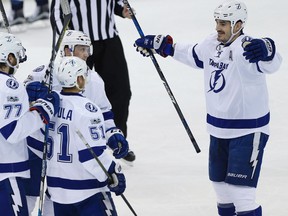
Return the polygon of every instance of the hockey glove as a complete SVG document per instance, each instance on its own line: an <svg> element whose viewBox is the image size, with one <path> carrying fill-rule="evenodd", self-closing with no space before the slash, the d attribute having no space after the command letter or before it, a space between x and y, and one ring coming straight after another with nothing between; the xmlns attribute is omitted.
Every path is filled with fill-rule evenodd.
<svg viewBox="0 0 288 216"><path fill-rule="evenodd" d="M136 40L134 46L138 47L135 49L142 54L144 56L148 56L150 55L147 49L149 49L153 51L153 49L160 55L163 57L167 57L168 55L172 56L174 55L173 38L169 35L166 36L162 35L149 35L145 36Z"/></svg>
<svg viewBox="0 0 288 216"><path fill-rule="evenodd" d="M248 42L246 46L244 47L244 51L243 56L245 56L245 58L247 61L248 59L250 63L255 63L261 61L269 61L273 59L275 54L275 45L273 40L269 38L264 38L262 39L252 39L250 43Z"/></svg>
<svg viewBox="0 0 288 216"><path fill-rule="evenodd" d="M52 92L48 94L42 99L41 98L37 99L33 105L31 106L30 111L37 110L40 115L44 123L47 124L49 123L50 119L52 116L57 114L59 109L60 100L59 95L55 92L52 91Z"/></svg>
<svg viewBox="0 0 288 216"><path fill-rule="evenodd" d="M119 159L125 157L128 153L129 147L128 143L121 130L117 128L112 128L106 131L107 146L108 145L113 151L113 156L117 159Z"/></svg>
<svg viewBox="0 0 288 216"><path fill-rule="evenodd" d="M28 94L29 100L29 102L35 101L40 98L44 98L48 93L48 87L45 85L37 81L38 82L32 82L26 85L26 90Z"/></svg>
<svg viewBox="0 0 288 216"><path fill-rule="evenodd" d="M117 196L122 194L125 191L126 187L126 181L125 177L123 173L121 173L121 166L113 161L108 171L113 181L108 183L108 187L110 190L110 191L114 192Z"/></svg>

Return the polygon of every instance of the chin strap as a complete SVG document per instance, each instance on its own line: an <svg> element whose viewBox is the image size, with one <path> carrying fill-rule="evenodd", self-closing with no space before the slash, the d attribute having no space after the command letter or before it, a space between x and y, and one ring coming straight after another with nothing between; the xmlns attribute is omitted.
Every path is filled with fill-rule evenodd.
<svg viewBox="0 0 288 216"><path fill-rule="evenodd" d="M9 73L10 75L14 75L16 72L18 68L18 65L20 64L17 64L14 66L11 65L9 61L6 61L6 63L9 68Z"/></svg>
<svg viewBox="0 0 288 216"><path fill-rule="evenodd" d="M225 44L225 45L230 44L235 35L237 35L243 28L243 27L239 29L236 33L233 33L233 30L235 26L234 25L231 29L232 34L231 35L229 39Z"/></svg>

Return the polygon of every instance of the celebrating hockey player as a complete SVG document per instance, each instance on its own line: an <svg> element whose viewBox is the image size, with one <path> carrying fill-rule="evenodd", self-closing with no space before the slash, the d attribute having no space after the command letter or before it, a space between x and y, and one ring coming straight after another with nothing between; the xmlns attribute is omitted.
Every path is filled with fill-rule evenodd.
<svg viewBox="0 0 288 216"><path fill-rule="evenodd" d="M122 194L126 188L125 177L120 171L120 166L116 164L106 150L105 127L104 119L100 108L90 100L80 94L85 87L88 75L88 67L85 61L77 57L66 57L63 60L56 74L58 80L62 88L60 95L60 107L58 115L51 119L50 124L50 136L53 141L49 144L51 149L48 154L47 175L47 186L53 202L55 216L70 215L71 211L75 215L91 215L106 216L108 211L113 215L117 215L110 191L115 192L116 196ZM109 182L105 173L99 165L90 151L79 137L77 131L81 133L108 172L113 178L114 182Z"/></svg>
<svg viewBox="0 0 288 216"><path fill-rule="evenodd" d="M104 117L106 132L106 138L108 146L113 150L113 154L117 159L125 157L128 152L129 146L127 141L120 130L115 125L113 118L113 113L111 110L111 105L106 95L103 81L96 71L89 70L88 77L89 82L86 84L85 89L82 90L83 95L91 100L100 107ZM76 56L86 61L90 53L91 42L89 37L81 31L67 30L61 44L60 53L61 57L70 56ZM33 71L24 82L31 102L46 95L47 91L47 87L42 83L47 83L49 78L46 74L47 66L43 65L33 70ZM39 195L40 183L40 177L39 168L41 171L41 158L37 157L34 153L29 151L33 166L31 171L33 174L31 179L25 182L26 188L28 195L28 203L29 211L32 212L35 206L36 199ZM44 205L44 211L45 215L53 215L50 210L49 203L49 199L46 198ZM57 80L53 78L53 90L61 90L61 86ZM35 142L38 143L33 138L29 137L28 144L34 148ZM57 70L57 65L55 65L55 70Z"/></svg>
<svg viewBox="0 0 288 216"><path fill-rule="evenodd" d="M42 99L36 100L33 106L29 109L29 105L28 96L23 85L16 80L13 75L19 67L19 63L26 61L25 49L19 39L12 34L0 32L0 37L0 98L0 144L0 203L1 215L10 216L19 215L24 216L28 216L26 197L25 191L23 185L23 179L30 177L28 158L28 151L26 143L26 137L44 126L43 121L46 125L54 113L58 111L59 103L59 96L54 92L48 94Z"/></svg>
<svg viewBox="0 0 288 216"><path fill-rule="evenodd" d="M214 14L216 25L216 33L212 34L199 43L193 45L174 43L171 36L155 35L150 35L137 39L135 43L138 50L145 56L150 56L148 50L154 50L163 57L171 56L175 59L194 68L204 69L205 90L207 113L207 129L210 136L209 165L209 176L215 190L217 197L218 214L222 216L231 216L235 215L248 216L262 216L262 210L260 205L256 203L256 189L261 168L264 149L269 136L269 118L268 93L266 83L266 75L278 71L282 60L276 49L274 41L270 38L254 38L244 34L243 29L247 21L247 9L243 1L231 0L221 4L215 9Z"/></svg>

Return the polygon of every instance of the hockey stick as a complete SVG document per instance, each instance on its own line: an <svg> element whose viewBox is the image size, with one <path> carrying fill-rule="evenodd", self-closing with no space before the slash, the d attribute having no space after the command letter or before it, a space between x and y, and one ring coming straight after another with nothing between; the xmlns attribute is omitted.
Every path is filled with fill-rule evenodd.
<svg viewBox="0 0 288 216"><path fill-rule="evenodd" d="M5 27L7 29L8 33L11 33L9 22L5 11L5 8L4 8L2 0L0 0L0 9L2 16Z"/></svg>
<svg viewBox="0 0 288 216"><path fill-rule="evenodd" d="M112 178L104 166L95 153L91 147L85 139L82 134L78 129L76 132L79 137L86 146L87 148L90 152L107 177L108 178L108 182L113 182L113 180ZM137 215L133 208L124 195L125 194L122 194L120 195L131 211L135 216L137 216Z"/></svg>
<svg viewBox="0 0 288 216"><path fill-rule="evenodd" d="M55 30L56 32L55 27L52 26L53 30L52 49L52 50L50 61L45 75L49 75L48 91L51 92L52 90L53 79L53 75L52 71L54 67L54 63L62 41L69 24L72 17L72 15L68 1L69 0L61 0L61 7L64 15L64 19L63 28L58 38L56 45L55 44L55 39L56 35ZM42 216L43 210L44 192L45 186L45 182L47 163L47 143L49 131L49 124L46 124L45 129L44 141L43 146L42 168L41 175L40 194L39 203L38 216Z"/></svg>
<svg viewBox="0 0 288 216"><path fill-rule="evenodd" d="M178 114L187 133L197 153L201 152L201 151L191 131L177 102L172 92L164 75L152 51L150 50L148 50L148 51L150 55L149 55L161 79L166 89L167 93L168 93L173 104ZM129 0L124 0L124 3L127 7L129 11L135 26L140 36L143 37L145 36L136 18L135 14L128 1Z"/></svg>

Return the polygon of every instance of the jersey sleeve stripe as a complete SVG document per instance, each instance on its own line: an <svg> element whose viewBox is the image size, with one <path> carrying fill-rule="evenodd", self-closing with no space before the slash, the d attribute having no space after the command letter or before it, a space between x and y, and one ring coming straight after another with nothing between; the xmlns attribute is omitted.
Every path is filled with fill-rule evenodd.
<svg viewBox="0 0 288 216"><path fill-rule="evenodd" d="M78 152L79 156L79 160L82 164L83 163L85 162L93 159L94 161L94 158L90 151L87 149L83 149L85 150L82 150ZM97 156L99 156L103 153L106 148L106 146L103 146L99 147L92 147L92 149Z"/></svg>

